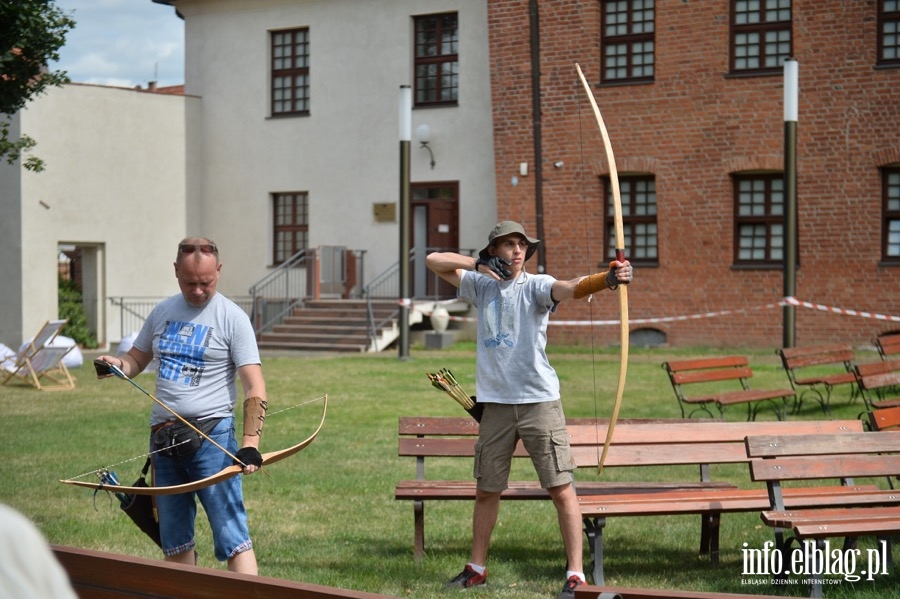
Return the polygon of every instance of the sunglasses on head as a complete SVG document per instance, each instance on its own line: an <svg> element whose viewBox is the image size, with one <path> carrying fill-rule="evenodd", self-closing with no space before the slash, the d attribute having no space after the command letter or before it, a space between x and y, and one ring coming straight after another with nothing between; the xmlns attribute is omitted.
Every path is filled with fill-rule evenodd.
<svg viewBox="0 0 900 599"><path fill-rule="evenodd" d="M217 254L218 251L216 245L212 244L179 244L179 252L183 254L191 254L198 250L204 254Z"/></svg>

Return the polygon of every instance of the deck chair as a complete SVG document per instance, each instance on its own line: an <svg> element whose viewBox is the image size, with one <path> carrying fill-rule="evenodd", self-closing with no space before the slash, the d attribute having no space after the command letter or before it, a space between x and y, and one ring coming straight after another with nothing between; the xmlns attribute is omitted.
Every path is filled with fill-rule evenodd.
<svg viewBox="0 0 900 599"><path fill-rule="evenodd" d="M33 339L22 347L11 366L6 367L7 372L3 381L4 385L13 380L24 380L40 390L66 390L74 388L75 382L64 363L63 359L75 346L61 347L48 345L54 340L68 319L47 321Z"/></svg>

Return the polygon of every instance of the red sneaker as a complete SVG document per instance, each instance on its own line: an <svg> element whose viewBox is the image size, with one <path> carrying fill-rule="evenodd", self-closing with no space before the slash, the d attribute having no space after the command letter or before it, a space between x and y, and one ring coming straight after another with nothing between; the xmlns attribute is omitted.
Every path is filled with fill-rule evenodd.
<svg viewBox="0 0 900 599"><path fill-rule="evenodd" d="M557 599L573 599L575 595L575 588L580 585L585 584L577 575L572 575L567 580L562 590L557 597Z"/></svg>
<svg viewBox="0 0 900 599"><path fill-rule="evenodd" d="M475 586L486 586L487 570L485 570L483 574L479 574L472 569L469 565L466 565L462 572L450 581L445 584L445 588L469 588Z"/></svg>

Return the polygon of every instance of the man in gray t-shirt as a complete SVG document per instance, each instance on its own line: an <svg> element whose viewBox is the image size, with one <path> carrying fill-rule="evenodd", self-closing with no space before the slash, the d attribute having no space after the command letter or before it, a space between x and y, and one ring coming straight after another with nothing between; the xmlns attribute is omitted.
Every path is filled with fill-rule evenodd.
<svg viewBox="0 0 900 599"><path fill-rule="evenodd" d="M221 471L235 462L242 466L244 474L253 474L262 464L259 441L267 407L267 394L254 332L246 312L216 291L222 266L215 243L206 238L186 238L179 244L174 268L181 293L160 302L150 314L130 349L119 357L102 355L99 359L119 368L129 379L143 371L154 357L159 363L156 374L156 398L166 406L155 404L150 414L151 448L154 453L153 486L166 486L190 483ZM258 574L258 567L248 529L240 476L188 493L156 497L162 546L166 561L195 564L194 523L199 499L210 522L217 560L227 561L229 571ZM235 436L236 379L242 386L244 418L240 450ZM189 428L180 418L190 421Z"/></svg>
<svg viewBox="0 0 900 599"><path fill-rule="evenodd" d="M603 289L630 283L634 274L629 262L614 262L609 271L562 282L548 275L536 275L525 272L525 263L537 249L539 240L528 237L519 222L503 221L494 227L488 237L488 244L476 258L450 252L432 253L425 258L428 268L459 289L458 295L477 308L476 399L484 407L476 449L474 473L477 482L473 521L473 536L470 563L446 586L464 588L487 584L486 561L491 534L498 516L501 492L507 488L512 456L517 440L521 439L532 460L542 486L548 490L557 510L567 557L566 583L557 599L574 598L574 589L585 581L582 558L581 516L573 484L574 461L571 456L560 397L559 380L545 353L549 317L560 301L585 297Z"/></svg>

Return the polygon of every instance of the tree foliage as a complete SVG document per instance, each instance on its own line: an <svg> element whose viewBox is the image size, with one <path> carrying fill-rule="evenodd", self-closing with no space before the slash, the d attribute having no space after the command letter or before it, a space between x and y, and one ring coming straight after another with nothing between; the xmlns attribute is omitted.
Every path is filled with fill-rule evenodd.
<svg viewBox="0 0 900 599"><path fill-rule="evenodd" d="M50 62L59 60L58 50L65 44L66 33L75 26L75 21L54 4L53 0L0 0L0 116L0 154L0 158L5 157L10 164L14 163L22 154L35 146L35 141L26 135L21 135L19 139L13 141L9 140L10 116L22 109L28 102L51 86L58 86L69 81L65 71L49 71L47 66ZM35 156L29 156L23 164L26 169L37 171L43 170L43 162Z"/></svg>

